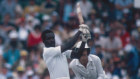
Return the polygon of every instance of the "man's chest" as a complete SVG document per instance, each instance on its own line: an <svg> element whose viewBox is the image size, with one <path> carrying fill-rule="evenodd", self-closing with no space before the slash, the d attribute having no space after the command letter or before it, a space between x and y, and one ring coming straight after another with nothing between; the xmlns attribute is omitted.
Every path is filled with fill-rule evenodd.
<svg viewBox="0 0 140 79"><path fill-rule="evenodd" d="M97 78L97 71L96 67L93 63L89 63L91 64L88 64L86 68L83 66L78 66L77 68L79 71L80 75L86 79L90 79Z"/></svg>

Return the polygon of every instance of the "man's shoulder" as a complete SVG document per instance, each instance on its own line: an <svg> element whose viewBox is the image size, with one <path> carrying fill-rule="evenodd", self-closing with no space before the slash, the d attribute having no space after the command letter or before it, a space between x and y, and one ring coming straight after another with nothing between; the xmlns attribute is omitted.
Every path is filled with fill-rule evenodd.
<svg viewBox="0 0 140 79"><path fill-rule="evenodd" d="M69 66L72 68L76 66L76 61L77 63L78 59L74 59L70 62Z"/></svg>
<svg viewBox="0 0 140 79"><path fill-rule="evenodd" d="M50 54L57 54L54 52L60 52L61 51L60 46L56 46L58 47L44 47L43 50L43 55Z"/></svg>
<svg viewBox="0 0 140 79"><path fill-rule="evenodd" d="M98 59L96 60L100 59L98 56L91 54L88 56L91 57L93 59Z"/></svg>
<svg viewBox="0 0 140 79"><path fill-rule="evenodd" d="M60 48L60 46L56 46L58 47L44 47L43 50L46 51L53 51L61 49Z"/></svg>

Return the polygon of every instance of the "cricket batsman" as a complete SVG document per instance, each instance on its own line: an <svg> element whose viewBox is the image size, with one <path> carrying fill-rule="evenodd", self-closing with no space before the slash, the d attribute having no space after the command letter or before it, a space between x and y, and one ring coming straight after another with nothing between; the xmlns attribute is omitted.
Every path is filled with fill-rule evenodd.
<svg viewBox="0 0 140 79"><path fill-rule="evenodd" d="M70 64L70 68L72 69L76 76L76 79L107 79L104 77L106 77L102 67L100 58L94 55L91 55L90 53L90 49L87 44L88 38L83 33L82 37L82 41L78 42L78 43L75 49L72 51L71 56L72 58L76 58L77 59L73 59ZM80 5L81 4L77 3L77 12L78 18L81 24L84 23L84 22L81 11Z"/></svg>
<svg viewBox="0 0 140 79"><path fill-rule="evenodd" d="M44 45L46 46L43 49L43 59L45 62L48 68L48 70L50 74L50 79L70 79L69 70L67 59L68 58L72 57L71 56L71 50L67 50L70 49L71 49L73 45L77 42L78 38L81 35L79 34L83 34L87 36L85 37L90 36L90 33L88 29L88 26L84 24L80 24L82 25L79 25L79 30L72 38L67 41L69 42L64 43L60 46L57 46L56 48L55 43L55 36L53 32L54 31L48 30L46 30L42 32L42 37L41 35Z"/></svg>

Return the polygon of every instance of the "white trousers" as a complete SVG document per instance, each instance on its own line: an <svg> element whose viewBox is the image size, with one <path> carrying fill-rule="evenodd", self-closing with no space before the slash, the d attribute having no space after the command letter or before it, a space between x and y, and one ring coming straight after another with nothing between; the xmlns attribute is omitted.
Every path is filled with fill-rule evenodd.
<svg viewBox="0 0 140 79"><path fill-rule="evenodd" d="M55 78L58 79L71 79L68 77L62 77L60 78Z"/></svg>

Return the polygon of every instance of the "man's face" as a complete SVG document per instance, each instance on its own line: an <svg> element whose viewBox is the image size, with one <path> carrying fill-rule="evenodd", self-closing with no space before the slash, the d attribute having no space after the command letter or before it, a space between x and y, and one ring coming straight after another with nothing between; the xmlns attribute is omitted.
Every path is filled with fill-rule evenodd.
<svg viewBox="0 0 140 79"><path fill-rule="evenodd" d="M34 5L35 4L34 0L31 0L30 3L30 5Z"/></svg>
<svg viewBox="0 0 140 79"><path fill-rule="evenodd" d="M94 50L96 50L96 53L100 53L101 52L101 48L99 47L98 47Z"/></svg>
<svg viewBox="0 0 140 79"><path fill-rule="evenodd" d="M112 40L115 36L115 32L112 31L112 33L111 31L109 35L110 37Z"/></svg>
<svg viewBox="0 0 140 79"><path fill-rule="evenodd" d="M55 38L54 33L47 33L45 34L45 38L44 42L46 47L55 47Z"/></svg>
<svg viewBox="0 0 140 79"><path fill-rule="evenodd" d="M98 39L99 39L99 33L94 33L95 38Z"/></svg>
<svg viewBox="0 0 140 79"><path fill-rule="evenodd" d="M88 61L88 54L87 50L84 50L82 56L80 58L81 63L87 63Z"/></svg>
<svg viewBox="0 0 140 79"><path fill-rule="evenodd" d="M7 73L7 68L3 67L5 68L2 68L2 73L5 74Z"/></svg>

